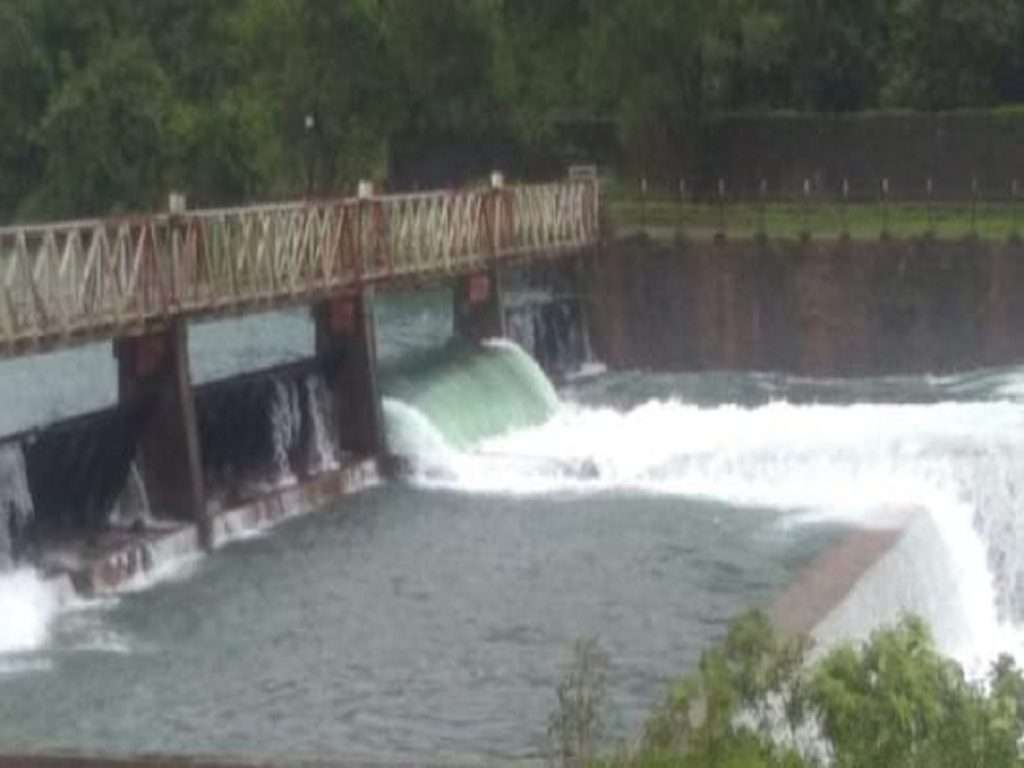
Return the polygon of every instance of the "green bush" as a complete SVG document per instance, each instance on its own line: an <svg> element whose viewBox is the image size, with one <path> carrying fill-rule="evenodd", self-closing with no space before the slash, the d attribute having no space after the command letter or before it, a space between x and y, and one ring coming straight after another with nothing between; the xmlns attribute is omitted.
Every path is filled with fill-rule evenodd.
<svg viewBox="0 0 1024 768"><path fill-rule="evenodd" d="M1021 747L1024 736L1024 677L1011 658L1000 658L984 681L969 681L958 664L939 653L924 622L910 616L894 627L876 631L865 644L839 646L814 662L809 659L809 639L782 637L762 613L750 613L734 623L723 643L703 655L696 671L676 684L647 721L639 739L609 756L593 760L600 729L590 726L599 721L603 702L606 660L593 641L577 646L576 658L559 690L560 712L552 717L552 733L563 734L559 755L563 763L628 768L814 768L827 765L839 768L944 768L1024 766ZM587 691L587 695L568 695L570 691Z"/></svg>

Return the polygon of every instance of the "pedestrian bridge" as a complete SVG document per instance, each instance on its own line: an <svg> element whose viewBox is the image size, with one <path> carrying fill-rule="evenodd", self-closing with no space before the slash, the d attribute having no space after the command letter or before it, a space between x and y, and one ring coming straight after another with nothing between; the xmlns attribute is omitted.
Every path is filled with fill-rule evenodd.
<svg viewBox="0 0 1024 768"><path fill-rule="evenodd" d="M595 177L578 177L554 183L506 187L496 173L490 187L393 195L375 195L369 184L361 184L358 197L205 210L185 210L183 198L172 196L169 211L144 215L0 228L0 356L9 357L82 342L144 335L167 327L173 321L312 303L368 286L480 272L517 259L547 257L594 244L598 238L599 189Z"/></svg>

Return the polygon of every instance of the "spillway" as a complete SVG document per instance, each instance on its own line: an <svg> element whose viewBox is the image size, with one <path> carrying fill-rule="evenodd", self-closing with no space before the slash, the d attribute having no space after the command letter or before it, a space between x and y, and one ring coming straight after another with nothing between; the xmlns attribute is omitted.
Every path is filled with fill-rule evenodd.
<svg viewBox="0 0 1024 768"><path fill-rule="evenodd" d="M325 513L235 541L208 559L174 560L150 581L102 600L82 603L20 570L0 580L0 743L16 748L285 753L376 758L534 756L540 754L564 652L578 636L596 635L612 657L610 687L615 735L636 727L669 680L689 668L739 611L775 602L810 565L854 532L903 526L903 534L826 612L816 628L823 643L859 635L909 609L931 620L941 647L976 672L999 651L1021 652L1024 574L1016 512L1024 482L1024 370L1002 368L957 376L830 380L767 374L690 374L602 373L553 385L522 344L451 345L444 299L396 299L379 307L384 413L391 448L406 460L403 478L333 505ZM229 396L248 431L209 420L206 439L246 434L248 465L292 471L298 459L330 461L331 446L296 436L317 427L306 414L320 387L315 376L289 368L278 377ZM220 477L243 495L246 472L224 460Z"/></svg>

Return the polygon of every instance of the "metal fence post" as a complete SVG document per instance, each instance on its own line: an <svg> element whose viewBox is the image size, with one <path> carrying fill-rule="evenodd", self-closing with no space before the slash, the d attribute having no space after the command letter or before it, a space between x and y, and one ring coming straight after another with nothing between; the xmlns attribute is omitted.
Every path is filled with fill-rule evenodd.
<svg viewBox="0 0 1024 768"><path fill-rule="evenodd" d="M359 277L364 279L370 275L368 262L370 255L369 243L371 238L370 225L370 201L374 194L374 186L372 181L366 180L359 180L357 187L358 209L357 228L357 241L360 253L357 261L360 271Z"/></svg>
<svg viewBox="0 0 1024 768"><path fill-rule="evenodd" d="M726 186L725 179L720 177L718 180L717 187L719 207L719 220L718 233L724 236L725 232L725 202Z"/></svg>
<svg viewBox="0 0 1024 768"><path fill-rule="evenodd" d="M929 234L934 234L935 230L934 223L934 208L933 204L934 184L933 179L930 175L926 181L926 219Z"/></svg>
<svg viewBox="0 0 1024 768"><path fill-rule="evenodd" d="M641 179L640 187L641 199L641 229L646 231L647 225L647 218L646 201L648 188L648 184L646 176Z"/></svg>
<svg viewBox="0 0 1024 768"><path fill-rule="evenodd" d="M976 176L972 178L971 185L971 189L972 197L971 202L970 225L971 234L975 236L977 235L977 213L979 193L979 184Z"/></svg>
<svg viewBox="0 0 1024 768"><path fill-rule="evenodd" d="M802 238L806 239L810 237L808 218L809 214L809 207L811 187L811 183L809 178L804 178L802 188L803 195L801 209L801 230L800 234Z"/></svg>
<svg viewBox="0 0 1024 768"><path fill-rule="evenodd" d="M685 228L685 210L687 190L686 178L680 178L679 183L679 202L677 228L677 237L681 237Z"/></svg>
<svg viewBox="0 0 1024 768"><path fill-rule="evenodd" d="M848 213L847 209L849 198L850 187L848 178L844 177L842 181L841 190L841 203L840 207L841 217L841 234L849 238L848 217Z"/></svg>
<svg viewBox="0 0 1024 768"><path fill-rule="evenodd" d="M505 183L505 178L503 173L499 171L492 171L490 178L491 189L490 220L491 232L490 245L493 261L497 262L501 253L502 241L502 217L503 211L502 200Z"/></svg>
<svg viewBox="0 0 1024 768"><path fill-rule="evenodd" d="M1019 220L1018 222L1019 210L1018 200L1019 194L1019 184L1018 179L1014 178L1011 183L1011 215L1012 237L1019 237Z"/></svg>
<svg viewBox="0 0 1024 768"><path fill-rule="evenodd" d="M883 238L889 236L889 220L888 201L890 188L889 185L889 179L886 177L881 180L882 221L882 230L881 234Z"/></svg>
<svg viewBox="0 0 1024 768"><path fill-rule="evenodd" d="M759 234L762 238L766 236L766 208L767 182L766 178L762 177L759 184L758 224Z"/></svg>
<svg viewBox="0 0 1024 768"><path fill-rule="evenodd" d="M170 267L171 297L171 303L176 304L180 307L184 298L183 273L185 254L184 230L181 219L187 210L187 199L183 193L171 192L168 199L170 251L171 261Z"/></svg>

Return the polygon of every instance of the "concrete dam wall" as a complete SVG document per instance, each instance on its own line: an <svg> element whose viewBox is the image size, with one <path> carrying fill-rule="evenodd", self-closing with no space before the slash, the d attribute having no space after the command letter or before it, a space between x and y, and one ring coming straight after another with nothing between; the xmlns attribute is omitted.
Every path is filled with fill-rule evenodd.
<svg viewBox="0 0 1024 768"><path fill-rule="evenodd" d="M188 362L186 329L162 336L117 342L118 404L0 437L0 571L31 564L50 576L68 575L81 593L105 591L157 566L162 554L178 556L312 510L325 501L375 482L378 458L386 470L392 466L381 423L381 393L378 389L373 299L363 296L317 305L312 312L315 356L193 385ZM390 373L393 379L419 381L436 367L486 356L488 340L503 336L519 343L555 378L572 374L590 359L583 307L576 287L579 263L572 259L549 263L515 265L458 280L451 290L446 344L416 353ZM194 440L194 449L174 451L174 445ZM174 456L194 456L196 466L173 460ZM186 493L196 484L194 498Z"/></svg>
<svg viewBox="0 0 1024 768"><path fill-rule="evenodd" d="M948 241L929 239L865 241L839 240L727 240L662 243L639 237L610 241L589 264L587 276L591 327L596 356L612 367L684 371L724 369L777 371L819 376L854 376L948 372L1024 361L1024 305L1018 299L1024 289L1024 244L975 239Z"/></svg>
<svg viewBox="0 0 1024 768"><path fill-rule="evenodd" d="M145 401L111 407L6 438L0 449L0 464L4 472L2 552L4 559L26 557L47 565L46 553L37 550L55 542L98 539L113 530L144 529L155 522L140 468L139 444L153 403ZM310 360L206 384L196 388L197 423L209 506L214 510L234 507L272 492L278 486L311 477L338 467L343 457L330 428L335 419L332 391L315 361ZM155 516L173 519L175 509L159 509Z"/></svg>

